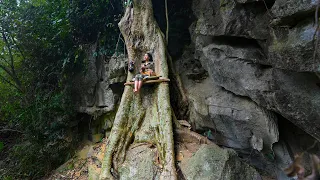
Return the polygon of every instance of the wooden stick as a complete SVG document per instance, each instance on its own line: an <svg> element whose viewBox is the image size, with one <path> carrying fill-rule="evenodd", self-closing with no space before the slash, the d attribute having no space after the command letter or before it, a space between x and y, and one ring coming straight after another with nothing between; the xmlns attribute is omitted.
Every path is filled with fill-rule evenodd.
<svg viewBox="0 0 320 180"><path fill-rule="evenodd" d="M148 80L142 83L144 84L159 83L164 82L168 82L171 80L169 79L159 79L155 80ZM132 85L135 83L133 82L128 82L124 83L124 85Z"/></svg>
<svg viewBox="0 0 320 180"><path fill-rule="evenodd" d="M143 80L144 82L150 80L156 80L162 77L163 76L151 76L147 78L144 78ZM130 80L130 82L134 82L134 80Z"/></svg>

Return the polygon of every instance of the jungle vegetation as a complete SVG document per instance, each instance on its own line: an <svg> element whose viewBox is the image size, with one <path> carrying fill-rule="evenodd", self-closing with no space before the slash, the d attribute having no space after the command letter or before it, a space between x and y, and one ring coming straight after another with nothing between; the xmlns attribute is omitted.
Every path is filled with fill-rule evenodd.
<svg viewBox="0 0 320 180"><path fill-rule="evenodd" d="M78 120L74 111L71 94L70 81L75 73L85 73L87 61L83 57L84 45L99 41L100 47L99 53L108 56L114 53L119 33L117 26L123 6L122 1L112 0L20 0L0 0L0 7L0 179L32 179L42 177L71 157L79 141L77 129L70 129L70 123Z"/></svg>

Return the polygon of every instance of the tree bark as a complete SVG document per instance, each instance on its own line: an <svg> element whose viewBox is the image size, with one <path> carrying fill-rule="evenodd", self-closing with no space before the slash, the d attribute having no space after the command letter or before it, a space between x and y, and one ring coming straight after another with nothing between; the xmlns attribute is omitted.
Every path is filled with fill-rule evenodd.
<svg viewBox="0 0 320 180"><path fill-rule="evenodd" d="M132 86L126 86L114 122L110 137L108 138L107 147L105 152L99 179L139 179L139 175L143 172L154 179L177 179L175 164L172 118L168 82L155 83L151 86L143 86L142 90L139 95L134 95ZM133 8L127 7L125 14L119 24L120 29L125 41L128 53L129 60L134 60L136 68L134 73L129 73L127 77L127 82L131 80L135 74L139 72L138 69L145 53L149 52L152 54L155 65L155 71L157 75L167 79L168 77L168 67L166 49L166 42L163 34L155 21L153 13L152 0L133 0ZM142 162L147 163L152 161L151 168L140 166ZM136 153L139 148L140 153ZM147 172L145 168L149 169Z"/></svg>

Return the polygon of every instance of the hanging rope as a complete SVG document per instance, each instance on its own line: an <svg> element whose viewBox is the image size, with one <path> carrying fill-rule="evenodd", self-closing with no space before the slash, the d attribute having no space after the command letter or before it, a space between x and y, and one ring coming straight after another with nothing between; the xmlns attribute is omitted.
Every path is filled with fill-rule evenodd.
<svg viewBox="0 0 320 180"><path fill-rule="evenodd" d="M168 46L168 40L169 36L168 38L169 30L169 22L168 13L168 9L167 0L165 0L165 6L166 20L167 27L166 28L166 42Z"/></svg>

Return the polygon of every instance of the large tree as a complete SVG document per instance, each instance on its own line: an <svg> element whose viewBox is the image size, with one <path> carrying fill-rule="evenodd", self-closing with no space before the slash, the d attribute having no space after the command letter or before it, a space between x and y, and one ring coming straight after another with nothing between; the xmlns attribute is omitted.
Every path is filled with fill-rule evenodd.
<svg viewBox="0 0 320 180"><path fill-rule="evenodd" d="M118 176L127 179L133 178L134 179L144 178L151 179L155 178L164 179L177 179L175 164L172 117L169 93L169 84L164 82L150 86L145 86L140 94L134 95L133 90L131 86L126 86L121 101L107 145L104 157L100 179L113 179ZM164 36L157 24L154 18L152 4L152 0L133 0L133 6L128 6L124 15L119 24L120 29L124 38L128 53L128 59L136 61L136 68L134 72L128 74L127 81L131 80L137 71L144 54L151 51L155 64L155 70L156 74L164 78L168 78L168 69L166 44ZM95 172L90 172L92 179L97 178L97 175L92 175ZM133 174L128 172L139 172Z"/></svg>

